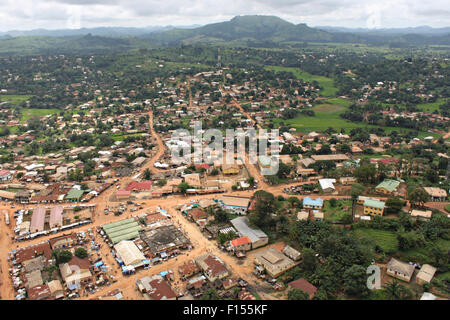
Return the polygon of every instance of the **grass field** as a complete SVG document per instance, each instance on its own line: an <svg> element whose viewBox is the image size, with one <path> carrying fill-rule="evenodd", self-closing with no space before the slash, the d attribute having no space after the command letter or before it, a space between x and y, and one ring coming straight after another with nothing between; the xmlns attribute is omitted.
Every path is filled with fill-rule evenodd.
<svg viewBox="0 0 450 320"><path fill-rule="evenodd" d="M19 131L19 126L11 126L10 129L10 133L13 134L17 134L21 131Z"/></svg>
<svg viewBox="0 0 450 320"><path fill-rule="evenodd" d="M394 252L398 250L398 242L397 237L395 233L390 231L381 230L365 228L359 228L354 231L358 237L366 237L373 240L380 247L386 252Z"/></svg>
<svg viewBox="0 0 450 320"><path fill-rule="evenodd" d="M18 105L25 101L29 100L32 96L33 95L16 95L0 94L0 102L5 102L7 101L14 104Z"/></svg>
<svg viewBox="0 0 450 320"><path fill-rule="evenodd" d="M333 79L326 77L313 75L307 72L303 71L298 68L292 67L269 66L265 66L266 70L272 70L276 72L281 71L292 72L296 78L301 80L311 82L316 80L323 89L320 92L321 95L328 97L332 97L336 96L337 89L334 85Z"/></svg>
<svg viewBox="0 0 450 320"><path fill-rule="evenodd" d="M351 201L349 200L338 200L338 203L336 207L331 207L329 201L325 201L324 207L322 211L324 212L324 219L328 221L337 222L341 221L341 219L345 216L349 214L351 214ZM347 206L349 209L345 210L343 206Z"/></svg>
<svg viewBox="0 0 450 320"><path fill-rule="evenodd" d="M347 133L352 129L357 128L378 128L378 126L372 125L368 125L364 123L356 123L348 121L340 117L340 114L347 109L351 102L341 98L333 98L324 100L322 104L318 104L310 109L315 111L315 116L311 117L303 115L300 115L295 118L287 120L280 119L278 118L273 120L275 125L279 126L281 122L290 127L296 128L300 132L308 132L313 131L322 132L331 127L338 131L343 127ZM411 129L398 128L394 127L382 127L388 133L395 131L399 132L399 133L411 131ZM421 138L428 136L438 137L441 135L427 132L419 132L418 137Z"/></svg>
<svg viewBox="0 0 450 320"><path fill-rule="evenodd" d="M449 98L438 98L436 102L430 103L424 103L418 104L415 106L419 109L424 112L428 112L439 111L439 106L449 100L447 99ZM393 106L393 104L385 103L381 104L384 106ZM404 105L400 105L401 107L405 107Z"/></svg>
<svg viewBox="0 0 450 320"><path fill-rule="evenodd" d="M444 248L449 248L450 246L450 241L448 240L440 239L436 241L435 241L431 244L427 246L413 249L402 252L402 254L404 254L405 259L423 264L426 263L430 264L434 264L435 262L434 256L433 256L431 252L431 248L434 246L438 246Z"/></svg>
<svg viewBox="0 0 450 320"><path fill-rule="evenodd" d="M142 133L136 133L134 134L115 135L111 137L116 141L123 141L125 138L130 137L138 137L142 135Z"/></svg>
<svg viewBox="0 0 450 320"><path fill-rule="evenodd" d="M432 103L430 103L418 104L417 107L422 110L428 112L432 112L436 110L440 111L439 110L439 106L449 100L447 99L438 98L436 102Z"/></svg>
<svg viewBox="0 0 450 320"><path fill-rule="evenodd" d="M23 109L22 112L22 117L21 121L23 122L28 120L29 119L35 117L40 117L57 113L59 113L61 110L53 108L54 109L36 109L33 108L29 109Z"/></svg>

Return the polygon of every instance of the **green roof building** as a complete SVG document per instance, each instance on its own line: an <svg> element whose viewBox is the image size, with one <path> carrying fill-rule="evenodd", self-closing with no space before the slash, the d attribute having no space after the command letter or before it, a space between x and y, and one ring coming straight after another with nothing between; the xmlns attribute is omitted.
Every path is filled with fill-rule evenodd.
<svg viewBox="0 0 450 320"><path fill-rule="evenodd" d="M391 193L397 190L397 189L400 184L400 182L396 180L386 179L382 182L375 188L377 192L380 192L386 194Z"/></svg>
<svg viewBox="0 0 450 320"><path fill-rule="evenodd" d="M127 219L108 224L101 226L113 244L115 244L123 240L131 240L135 239L139 237L139 231L142 231L142 228L134 218Z"/></svg>
<svg viewBox="0 0 450 320"><path fill-rule="evenodd" d="M364 214L371 215L383 215L385 206L385 203L376 199L366 199L363 204L364 210Z"/></svg>
<svg viewBox="0 0 450 320"><path fill-rule="evenodd" d="M80 200L84 193L84 190L80 190L72 188L72 190L71 188L67 194L66 193L65 200L74 201L80 201Z"/></svg>

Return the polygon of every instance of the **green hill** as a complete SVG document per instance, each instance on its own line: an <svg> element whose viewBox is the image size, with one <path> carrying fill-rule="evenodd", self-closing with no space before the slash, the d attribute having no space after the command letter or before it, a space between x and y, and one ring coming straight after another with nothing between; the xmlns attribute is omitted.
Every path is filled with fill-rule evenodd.
<svg viewBox="0 0 450 320"><path fill-rule="evenodd" d="M164 32L157 32L147 35L146 38L154 41L166 43L181 42L193 40L200 41L205 40L228 41L245 40L268 41L278 42L289 41L309 41L313 40L320 41L331 41L333 37L331 33L317 29L311 28L303 24L296 25L274 16L261 16L255 15L253 16L239 16L235 17L229 21L205 25L205 26L193 29L175 29Z"/></svg>
<svg viewBox="0 0 450 320"><path fill-rule="evenodd" d="M228 21L210 24L198 28L190 29L183 29L177 28L163 32L155 32L141 37L164 45L189 44L196 43L243 42L253 46L257 46L263 44L277 44L308 41L313 42L331 42L376 44L374 45L387 44L397 47L402 47L414 45L444 44L450 44L450 34L434 35L412 34L405 34L401 35L393 34L375 34L368 32L344 32L330 31L309 27L305 24L294 24L274 16L250 15L246 16L238 16Z"/></svg>
<svg viewBox="0 0 450 320"><path fill-rule="evenodd" d="M0 40L0 55L11 55L18 54L23 55L65 53L72 53L83 54L81 53L97 54L107 52L116 52L139 48L150 48L151 44L147 41L142 39L127 37L129 38L113 38L88 35L82 36L58 37L33 36L17 37L4 39Z"/></svg>

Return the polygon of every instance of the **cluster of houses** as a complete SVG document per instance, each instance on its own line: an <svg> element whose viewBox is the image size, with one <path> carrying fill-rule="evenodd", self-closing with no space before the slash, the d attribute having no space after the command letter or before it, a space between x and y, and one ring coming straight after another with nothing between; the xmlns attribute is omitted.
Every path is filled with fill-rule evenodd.
<svg viewBox="0 0 450 320"><path fill-rule="evenodd" d="M41 243L20 248L11 252L8 258L11 266L9 272L12 278L17 300L41 300L70 299L86 295L94 292L101 286L115 281L114 277L101 258L97 253L100 247L94 240L93 234L90 229L86 232L73 233L56 237ZM58 264L54 253L59 251L67 251L71 253L71 258ZM87 253L88 257L78 257L75 251L82 247Z"/></svg>
<svg viewBox="0 0 450 320"><path fill-rule="evenodd" d="M431 282L437 270L436 268L428 264L423 264L419 269L417 273L418 266L410 263L406 263L401 261L394 258L392 258L386 266L386 273L391 276L400 280L404 281L408 283L412 281L414 276L415 283L420 285L432 283Z"/></svg>
<svg viewBox="0 0 450 320"><path fill-rule="evenodd" d="M0 199L4 201L13 202L24 204L55 203L82 202L86 202L96 197L109 188L113 182L109 182L105 181L95 182L88 182L84 190L81 184L62 183L58 182L50 184L35 184L31 185L23 184L5 184L3 187L13 188L15 191L0 190Z"/></svg>
<svg viewBox="0 0 450 320"><path fill-rule="evenodd" d="M153 212L141 214L137 216L107 224L98 229L99 234L102 236L111 249L112 254L121 268L124 274L134 273L140 267L146 268L179 254L181 250L187 249L192 247L189 240L183 231L175 226L172 222L169 215L164 209L158 208L158 210Z"/></svg>
<svg viewBox="0 0 450 320"><path fill-rule="evenodd" d="M91 223L92 219L92 212L95 208L96 204L90 205L85 205L81 204L80 206L63 206L45 207L41 206L28 210L21 209L15 211L17 212L14 216L16 222L14 231L16 235L16 240L19 241L32 239L40 236L67 230L86 224Z"/></svg>

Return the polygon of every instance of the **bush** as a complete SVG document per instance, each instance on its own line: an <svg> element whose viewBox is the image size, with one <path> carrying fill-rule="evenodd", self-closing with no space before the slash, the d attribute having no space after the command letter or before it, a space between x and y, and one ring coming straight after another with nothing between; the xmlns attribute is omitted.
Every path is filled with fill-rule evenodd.
<svg viewBox="0 0 450 320"><path fill-rule="evenodd" d="M334 208L335 207L336 207L338 203L337 199L333 198L332 197L329 201L330 206Z"/></svg>
<svg viewBox="0 0 450 320"><path fill-rule="evenodd" d="M309 300L309 295L305 292L300 289L293 289L288 292L288 300Z"/></svg>
<svg viewBox="0 0 450 320"><path fill-rule="evenodd" d="M83 259L87 257L88 255L87 251L83 248L77 248L75 251L75 256L77 256L79 258Z"/></svg>
<svg viewBox="0 0 450 320"><path fill-rule="evenodd" d="M72 258L72 253L66 250L55 250L52 252L52 256L56 261L56 265L69 262Z"/></svg>

